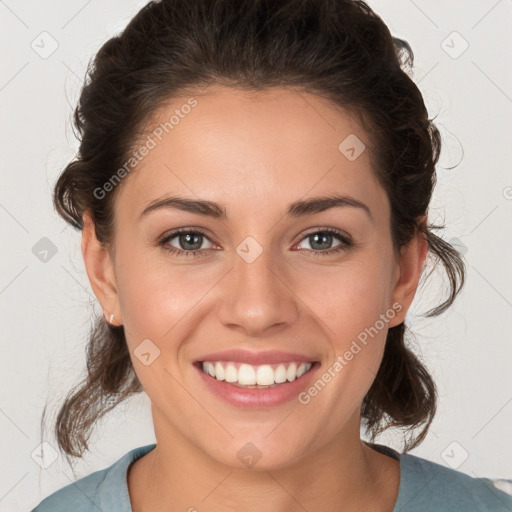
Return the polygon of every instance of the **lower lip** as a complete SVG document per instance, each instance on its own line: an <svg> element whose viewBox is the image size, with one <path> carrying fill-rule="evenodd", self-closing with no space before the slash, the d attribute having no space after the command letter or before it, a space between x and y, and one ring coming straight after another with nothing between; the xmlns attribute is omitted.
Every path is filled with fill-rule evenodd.
<svg viewBox="0 0 512 512"><path fill-rule="evenodd" d="M235 386L224 381L220 381L213 377L204 373L197 365L194 365L199 373L202 380L211 392L228 403L239 408L256 409L262 409L283 404L290 400L298 397L299 393L308 387L313 375L320 365L317 361L312 366L309 371L293 381L284 383L272 388L264 388L260 389L252 388L243 388Z"/></svg>

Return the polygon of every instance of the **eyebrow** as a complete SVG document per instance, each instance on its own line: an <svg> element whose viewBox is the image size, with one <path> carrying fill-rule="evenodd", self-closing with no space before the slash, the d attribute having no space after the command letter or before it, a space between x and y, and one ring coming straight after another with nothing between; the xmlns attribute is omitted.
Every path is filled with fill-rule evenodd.
<svg viewBox="0 0 512 512"><path fill-rule="evenodd" d="M373 217L369 207L364 203L350 196L330 195L328 196L319 196L297 201L290 204L286 213L286 217L291 218L297 218L322 212L335 207L351 207L358 208L365 212L373 222ZM226 209L220 204L212 201L172 196L153 200L140 214L140 219L152 211L163 208L169 209L176 209L219 219L227 219L227 214Z"/></svg>

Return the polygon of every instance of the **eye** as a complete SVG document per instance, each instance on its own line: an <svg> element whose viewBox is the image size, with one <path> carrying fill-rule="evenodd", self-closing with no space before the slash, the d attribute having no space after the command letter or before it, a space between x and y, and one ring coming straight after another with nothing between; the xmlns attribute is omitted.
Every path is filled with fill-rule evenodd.
<svg viewBox="0 0 512 512"><path fill-rule="evenodd" d="M200 249L204 240L205 239L209 240L205 233L196 230L184 229L180 229L164 237L159 243L164 248L169 252L176 255L195 256L199 254L205 254L205 251ZM170 245L170 241L177 238L177 244L184 249L177 248L174 246Z"/></svg>
<svg viewBox="0 0 512 512"><path fill-rule="evenodd" d="M331 228L327 228L321 229L311 233L301 240L307 240L313 249L307 250L314 256L327 255L337 253L346 250L352 246L353 244L351 240L340 232ZM337 239L341 242L334 248L328 247L332 245L333 239ZM321 250L314 250L319 249Z"/></svg>

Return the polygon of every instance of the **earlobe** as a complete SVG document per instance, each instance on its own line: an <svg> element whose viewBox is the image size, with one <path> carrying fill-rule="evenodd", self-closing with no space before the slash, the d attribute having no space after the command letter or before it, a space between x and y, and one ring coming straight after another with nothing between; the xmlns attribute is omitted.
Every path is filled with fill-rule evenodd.
<svg viewBox="0 0 512 512"><path fill-rule="evenodd" d="M81 248L87 274L93 290L105 314L107 322L113 313L116 322L109 322L115 325L122 324L117 287L113 265L108 249L97 240L94 223L88 211L85 211L82 217L83 222Z"/></svg>
<svg viewBox="0 0 512 512"><path fill-rule="evenodd" d="M392 304L397 303L401 305L401 309L390 324L390 328L403 322L415 296L421 274L428 250L428 243L423 233L419 231L417 233L406 246L402 247L399 262L399 266L400 276L395 284L392 296Z"/></svg>

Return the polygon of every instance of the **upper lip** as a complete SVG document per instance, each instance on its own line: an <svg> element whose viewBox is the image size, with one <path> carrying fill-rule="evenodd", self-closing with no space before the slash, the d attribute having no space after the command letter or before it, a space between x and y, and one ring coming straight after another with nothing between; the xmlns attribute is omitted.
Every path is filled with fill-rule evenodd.
<svg viewBox="0 0 512 512"><path fill-rule="evenodd" d="M196 363L200 362L209 361L239 362L253 365L270 364L274 364L288 362L314 362L315 360L310 356L290 352L276 351L249 351L242 349L232 349L232 350L210 353L196 359Z"/></svg>

